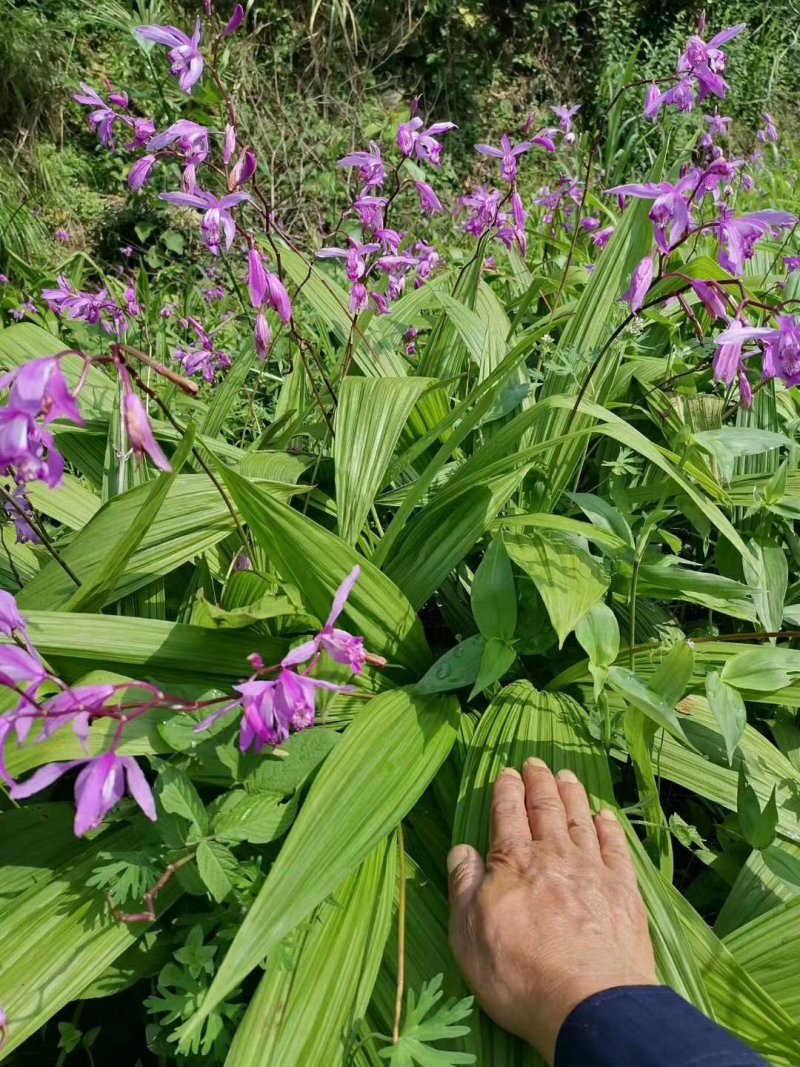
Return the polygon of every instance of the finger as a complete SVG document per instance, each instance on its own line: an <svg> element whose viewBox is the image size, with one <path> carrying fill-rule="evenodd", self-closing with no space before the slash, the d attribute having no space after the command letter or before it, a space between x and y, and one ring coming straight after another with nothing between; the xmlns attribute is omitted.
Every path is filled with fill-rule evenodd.
<svg viewBox="0 0 800 1067"><path fill-rule="evenodd" d="M567 829L570 837L577 846L599 856L598 838L593 821L586 790L572 771L565 768L556 774L556 784L565 812Z"/></svg>
<svg viewBox="0 0 800 1067"><path fill-rule="evenodd" d="M630 849L626 839L624 831L612 810L602 809L595 818L595 827L601 855L604 862L608 867L620 875L635 881L635 873Z"/></svg>
<svg viewBox="0 0 800 1067"><path fill-rule="evenodd" d="M491 834L490 851L504 853L530 845L531 836L525 809L525 788L521 777L517 771L507 767L497 778L494 785L491 812Z"/></svg>
<svg viewBox="0 0 800 1067"><path fill-rule="evenodd" d="M450 902L454 921L458 922L467 911L485 875L485 866L482 856L470 845L460 844L451 849L447 857L448 885Z"/></svg>
<svg viewBox="0 0 800 1067"><path fill-rule="evenodd" d="M563 804L553 775L543 760L531 756L523 765L523 775L525 790L525 802L530 833L534 841L549 841L566 840L567 836L566 817Z"/></svg>

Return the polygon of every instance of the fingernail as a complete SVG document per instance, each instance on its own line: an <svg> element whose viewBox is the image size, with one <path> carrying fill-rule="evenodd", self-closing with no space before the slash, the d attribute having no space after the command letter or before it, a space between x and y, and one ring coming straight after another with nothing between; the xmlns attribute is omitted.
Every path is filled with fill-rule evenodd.
<svg viewBox="0 0 800 1067"><path fill-rule="evenodd" d="M525 766L547 768L545 761L535 756L529 756L525 761Z"/></svg>
<svg viewBox="0 0 800 1067"><path fill-rule="evenodd" d="M448 874L450 874L466 860L469 854L468 846L464 845L457 845L450 850L447 856L446 864Z"/></svg>
<svg viewBox="0 0 800 1067"><path fill-rule="evenodd" d="M616 815L614 811L610 809L601 809L598 813L596 817L607 821L617 822L618 820Z"/></svg>
<svg viewBox="0 0 800 1067"><path fill-rule="evenodd" d="M574 772L568 769L562 769L557 772L556 777L559 780L563 782L573 783L577 783L578 779Z"/></svg>
<svg viewBox="0 0 800 1067"><path fill-rule="evenodd" d="M511 776L516 778L520 778L519 772L515 769L511 767L507 767L503 769L498 777L507 776Z"/></svg>

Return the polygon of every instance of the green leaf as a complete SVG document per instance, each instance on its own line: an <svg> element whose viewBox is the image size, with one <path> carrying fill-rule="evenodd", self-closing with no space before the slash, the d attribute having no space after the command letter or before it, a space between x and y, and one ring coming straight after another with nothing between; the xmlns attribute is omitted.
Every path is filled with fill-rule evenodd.
<svg viewBox="0 0 800 1067"><path fill-rule="evenodd" d="M598 603L582 617L575 629L575 635L578 642L587 654L592 665L602 667L610 667L615 661L619 652L620 639L618 622L612 610L605 603Z"/></svg>
<svg viewBox="0 0 800 1067"><path fill-rule="evenodd" d="M484 648L478 675L469 698L471 699L491 685L501 679L510 668L516 659L516 652L513 646L498 638L489 638Z"/></svg>
<svg viewBox="0 0 800 1067"><path fill-rule="evenodd" d="M251 794L239 789L227 795L214 820L212 830L214 837L227 843L249 842L256 844L264 844L277 839L287 833L297 813L297 802L294 798L286 802L281 794Z"/></svg>
<svg viewBox="0 0 800 1067"><path fill-rule="evenodd" d="M458 1065L475 1063L475 1056L470 1053L463 1053L431 1047L434 1042L452 1040L469 1032L469 1027L461 1024L472 1012L473 997L469 996L457 1001L452 999L437 1007L443 995L441 987L443 975L439 974L428 982L424 983L417 998L412 988L408 990L405 1015L397 1044L379 1051L381 1058L388 1060L392 1067L411 1067L416 1064L420 1067L454 1067Z"/></svg>
<svg viewBox="0 0 800 1067"><path fill-rule="evenodd" d="M514 636L517 614L516 593L511 565L501 534L492 539L474 576L471 593L471 604L474 619L484 637L509 640Z"/></svg>
<svg viewBox="0 0 800 1067"><path fill-rule="evenodd" d="M659 696L660 702L674 708L683 697L692 676L694 664L694 653L693 648L688 641L681 641L672 647L658 665L648 681L649 688Z"/></svg>
<svg viewBox="0 0 800 1067"><path fill-rule="evenodd" d="M601 600L608 589L609 579L598 562L589 553L573 544L561 535L533 530L525 535L507 535L506 544L510 557L534 582L545 604L552 624L558 635L560 646L587 612Z"/></svg>
<svg viewBox="0 0 800 1067"><path fill-rule="evenodd" d="M238 864L234 855L229 849L219 842L204 840L199 843L196 856L198 873L204 884L215 901L222 902L232 890L232 880L236 874Z"/></svg>
<svg viewBox="0 0 800 1067"><path fill-rule="evenodd" d="M754 562L743 560L743 568L745 579L752 592L752 598L759 620L766 631L773 632L782 630L784 606L788 585L788 563L784 552L780 545L760 537L749 542Z"/></svg>
<svg viewBox="0 0 800 1067"><path fill-rule="evenodd" d="M322 620L327 617L337 588L356 564L361 565L362 573L348 600L343 617L348 620L351 629L364 637L367 648L373 653L385 656L392 663L398 662L410 670L423 672L431 660L422 627L412 607L394 583L343 541L306 517L269 497L242 477L223 467L223 476L235 503L250 526L253 536L276 563L284 578L290 581L301 591L312 613Z"/></svg>
<svg viewBox="0 0 800 1067"><path fill-rule="evenodd" d="M428 379L413 377L391 378L367 378L350 376L342 383L336 412L333 454L336 477L336 494L339 536L349 544L355 544L384 477L389 462L411 411L421 394L431 384Z"/></svg>
<svg viewBox="0 0 800 1067"><path fill-rule="evenodd" d="M797 951L797 930L800 917L800 899L794 899L772 909L742 926L724 939L726 946L741 965L775 1000L796 1022L800 1024L800 955Z"/></svg>
<svg viewBox="0 0 800 1067"><path fill-rule="evenodd" d="M449 752L455 738L458 705L451 698L425 697L408 690L396 690L373 699L358 715L317 775L301 810L263 886L238 931L201 1006L188 1025L187 1032L195 1032L209 1013L256 967L295 926L312 912L398 823L422 793Z"/></svg>
<svg viewBox="0 0 800 1067"><path fill-rule="evenodd" d="M725 683L717 671L710 671L705 678L706 695L710 709L719 727L724 738L729 765L733 766L733 757L747 724L746 706L738 690Z"/></svg>
<svg viewBox="0 0 800 1067"><path fill-rule="evenodd" d="M800 675L800 651L790 649L765 646L739 653L726 661L721 673L722 682L741 690L757 692L781 690L794 682Z"/></svg>
<svg viewBox="0 0 800 1067"><path fill-rule="evenodd" d="M178 815L192 823L200 834L205 834L208 829L208 815L197 791L186 772L173 764L168 764L160 771L157 782L157 795L161 806L165 812Z"/></svg>
<svg viewBox="0 0 800 1067"><path fill-rule="evenodd" d="M114 541L105 543L106 558L93 573L81 575L81 584L64 607L63 611L88 612L99 610L110 599L118 580L130 559L154 521L165 501L167 494L177 475L192 450L194 438L194 426L190 424L182 441L172 458L172 471L162 473L148 486L146 495L139 510L131 522L120 532L120 536Z"/></svg>
<svg viewBox="0 0 800 1067"><path fill-rule="evenodd" d="M674 708L674 704L664 699L629 670L618 666L614 666L609 669L608 680L611 687L621 694L629 704L649 717L659 726L676 736L685 740L683 729Z"/></svg>
<svg viewBox="0 0 800 1067"><path fill-rule="evenodd" d="M778 820L776 801L776 787L774 787L762 812L755 789L748 783L745 764L741 763L739 767L737 794L737 812L743 836L750 846L757 849L764 849L774 842Z"/></svg>
<svg viewBox="0 0 800 1067"><path fill-rule="evenodd" d="M275 1067L279 1064L338 1067L351 1062L355 1025L364 1015L381 959L391 919L396 873L397 842L393 835L378 844L353 873L316 909L312 917L286 938L270 957L264 975L240 1025L226 1061L227 1067Z"/></svg>
<svg viewBox="0 0 800 1067"><path fill-rule="evenodd" d="M466 639L442 655L429 669L423 677L416 685L417 692L427 694L449 692L473 683L478 676L487 640L479 633Z"/></svg>
<svg viewBox="0 0 800 1067"><path fill-rule="evenodd" d="M733 474L736 459L740 457L760 454L782 446L791 446L791 440L782 434L762 429L738 426L725 426L717 429L701 431L694 434L694 441L717 460L724 481L729 481Z"/></svg>

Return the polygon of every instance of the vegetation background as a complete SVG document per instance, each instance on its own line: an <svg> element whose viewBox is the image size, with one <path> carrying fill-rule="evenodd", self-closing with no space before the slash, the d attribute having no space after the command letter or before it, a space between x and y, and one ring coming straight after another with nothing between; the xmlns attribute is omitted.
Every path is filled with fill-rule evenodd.
<svg viewBox="0 0 800 1067"><path fill-rule="evenodd" d="M341 155L403 119L413 96L421 96L425 112L448 116L462 131L448 143L446 170L462 176L478 163L471 146L522 125L529 112L555 102L581 104L583 126L599 125L606 106L632 56L636 79L668 74L703 8L712 26L748 23L747 39L733 42L731 56L747 48L747 74L734 81L723 111L736 119L734 141L749 146L764 109L775 114L785 141L800 129L800 65L793 59L800 37L800 8L794 0L726 0L704 4L673 0L328 0L250 0L247 42L236 50L225 79L253 125L247 132L260 160L267 162L278 212L290 231L316 233L344 193L334 163ZM43 263L53 256L53 231L65 227L75 244L105 262L117 263L119 245L148 243L132 227L143 220L124 195L123 162L101 149L71 97L78 80L124 86L148 84L147 58L129 46L131 27L138 24L190 24L203 3L171 0L94 0L0 0L0 256L24 252L28 262ZM627 96L622 127L639 125L640 93Z"/></svg>

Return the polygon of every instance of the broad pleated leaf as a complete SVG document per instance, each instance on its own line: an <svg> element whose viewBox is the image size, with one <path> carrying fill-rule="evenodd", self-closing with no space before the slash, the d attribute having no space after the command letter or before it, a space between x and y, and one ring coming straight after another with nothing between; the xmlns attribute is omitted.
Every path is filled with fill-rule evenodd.
<svg viewBox="0 0 800 1067"><path fill-rule="evenodd" d="M421 394L429 384L429 380L415 377L391 378L369 378L349 377L342 383L336 412L333 454L336 478L336 493L339 535L350 544L355 543L379 489L388 464L410 413Z"/></svg>
<svg viewBox="0 0 800 1067"><path fill-rule="evenodd" d="M328 615L336 589L355 565L361 565L362 573L348 600L343 617L350 630L364 636L368 650L422 674L430 662L430 654L421 625L412 607L393 582L342 540L298 512L270 498L261 490L240 476L226 469L224 478L235 504L249 525L254 538L275 562L283 577L298 587L313 613L324 620Z"/></svg>
<svg viewBox="0 0 800 1067"><path fill-rule="evenodd" d="M265 973L239 1027L226 1061L227 1067L273 1067L277 1064L316 1064L337 1067L345 1063L357 1021L364 1015L381 961L390 923L395 888L397 843L393 835L379 844L345 881L285 942L286 951L268 959Z"/></svg>
<svg viewBox="0 0 800 1067"><path fill-rule="evenodd" d="M397 690L375 698L361 711L319 771L306 800L264 884L237 933L200 1008L189 1024L192 1029L268 955L278 943L316 908L397 824L420 796L447 755L455 739L458 705L452 698L419 695L411 691Z"/></svg>

